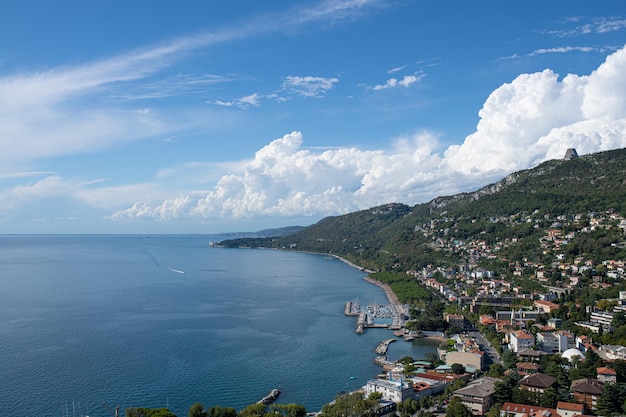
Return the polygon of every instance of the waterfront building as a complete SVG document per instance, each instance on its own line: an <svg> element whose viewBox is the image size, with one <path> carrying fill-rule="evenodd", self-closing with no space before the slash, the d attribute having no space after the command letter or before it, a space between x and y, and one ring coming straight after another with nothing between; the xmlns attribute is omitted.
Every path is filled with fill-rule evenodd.
<svg viewBox="0 0 626 417"><path fill-rule="evenodd" d="M410 398L414 398L412 385L403 379L395 380L376 379L374 380L369 380L365 387L365 395L366 397L375 392L381 393L383 399L397 403L402 402Z"/></svg>

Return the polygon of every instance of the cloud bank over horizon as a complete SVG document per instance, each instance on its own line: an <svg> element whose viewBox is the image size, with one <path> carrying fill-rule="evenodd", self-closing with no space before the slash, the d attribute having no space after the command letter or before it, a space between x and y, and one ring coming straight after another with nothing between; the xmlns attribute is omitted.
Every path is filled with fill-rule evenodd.
<svg viewBox="0 0 626 417"><path fill-rule="evenodd" d="M200 219L212 221L260 216L304 216L317 217L341 214L393 202L418 204L439 196L474 190L497 180L515 171L529 168L549 159L562 158L568 148L576 148L580 155L626 147L626 55L626 48L622 48L607 57L605 61L589 75L568 74L562 77L549 69L540 72L524 74L492 91L480 110L476 131L466 137L461 144L443 147L439 132L420 131L396 139L390 148L369 150L350 147L327 149L306 148L303 134L298 131L291 132L259 149L251 160L239 164L240 168L221 176L210 190L189 192L156 201L136 201L111 215L112 219L149 218L163 221L177 219ZM402 83L396 80L385 87ZM408 78L406 84L418 81Z"/></svg>

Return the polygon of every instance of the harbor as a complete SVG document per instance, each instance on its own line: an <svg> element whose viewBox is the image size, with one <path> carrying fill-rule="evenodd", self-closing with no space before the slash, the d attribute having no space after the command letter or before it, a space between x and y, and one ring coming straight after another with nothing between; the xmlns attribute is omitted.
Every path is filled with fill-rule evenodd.
<svg viewBox="0 0 626 417"><path fill-rule="evenodd" d="M355 333L359 334L363 334L366 328L379 328L395 330L402 330L407 316L402 305L373 304L369 305L363 310L358 302L347 301L345 305L344 310L344 315L357 317Z"/></svg>

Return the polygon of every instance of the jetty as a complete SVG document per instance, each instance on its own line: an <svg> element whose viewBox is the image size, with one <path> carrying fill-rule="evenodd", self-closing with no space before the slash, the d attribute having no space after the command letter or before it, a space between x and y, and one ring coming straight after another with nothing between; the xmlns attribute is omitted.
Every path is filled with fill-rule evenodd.
<svg viewBox="0 0 626 417"><path fill-rule="evenodd" d="M347 301L344 310L344 315L347 316L358 316L361 312L360 304L357 302L354 303L350 301Z"/></svg>
<svg viewBox="0 0 626 417"><path fill-rule="evenodd" d="M388 349L390 343L394 342L397 340L395 339L387 339L379 343L375 350L376 354L380 356L385 355Z"/></svg>
<svg viewBox="0 0 626 417"><path fill-rule="evenodd" d="M275 401L278 397L280 394L280 390L276 389L272 389L269 394L257 402L257 404L261 404L268 405Z"/></svg>
<svg viewBox="0 0 626 417"><path fill-rule="evenodd" d="M364 332L364 328L366 324L367 316L365 313L360 313L357 322L356 333L359 334L363 334Z"/></svg>

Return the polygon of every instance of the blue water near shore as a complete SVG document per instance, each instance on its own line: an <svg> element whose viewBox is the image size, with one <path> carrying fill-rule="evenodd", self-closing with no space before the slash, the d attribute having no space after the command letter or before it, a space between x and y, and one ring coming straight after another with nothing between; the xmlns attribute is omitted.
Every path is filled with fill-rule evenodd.
<svg viewBox="0 0 626 417"><path fill-rule="evenodd" d="M208 236L0 236L0 415L15 416L111 415L102 402L112 407L167 407L180 417L185 416L193 402L241 408L260 399L274 387L283 390L278 403L301 403L310 411L317 411L340 391L354 390L381 371L373 362L375 346L383 339L393 338L392 331L373 329L360 336L355 334L355 318L343 316L345 301L358 300L361 304L388 303L381 289L362 280L364 273L336 259L320 255L263 250L209 248L208 242L219 238ZM435 350L436 342L424 340L410 343L399 340L391 344L388 355L391 360L408 355L418 359Z"/></svg>

